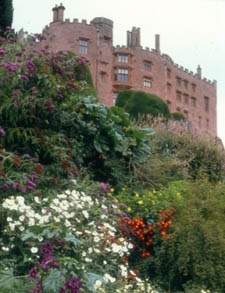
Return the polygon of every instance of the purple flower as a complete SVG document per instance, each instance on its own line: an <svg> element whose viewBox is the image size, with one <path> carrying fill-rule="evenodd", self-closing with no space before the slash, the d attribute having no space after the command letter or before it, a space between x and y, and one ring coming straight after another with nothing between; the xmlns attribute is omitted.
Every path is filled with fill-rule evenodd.
<svg viewBox="0 0 225 293"><path fill-rule="evenodd" d="M35 67L32 61L30 60L26 60L25 63L26 68L30 71L33 72L34 72Z"/></svg>
<svg viewBox="0 0 225 293"><path fill-rule="evenodd" d="M3 136L6 134L3 128L0 126L0 135L4 135Z"/></svg>
<svg viewBox="0 0 225 293"><path fill-rule="evenodd" d="M121 205L123 209L126 209L127 207L127 205L123 203Z"/></svg>
<svg viewBox="0 0 225 293"><path fill-rule="evenodd" d="M26 182L30 187L35 188L36 188L36 184L28 178L27 178Z"/></svg>
<svg viewBox="0 0 225 293"><path fill-rule="evenodd" d="M78 293L81 291L79 290L82 286L82 283L80 279L78 278L72 277L67 281L65 283L65 287L67 290L71 290L71 292Z"/></svg>
<svg viewBox="0 0 225 293"><path fill-rule="evenodd" d="M99 185L100 190L101 190L106 193L108 193L110 189L110 188L107 184L103 183L100 183L100 187Z"/></svg>
<svg viewBox="0 0 225 293"><path fill-rule="evenodd" d="M42 244L41 247L41 253L45 256L51 256L51 255L53 251L53 246L50 242L46 242Z"/></svg>
<svg viewBox="0 0 225 293"><path fill-rule="evenodd" d="M6 53L5 49L0 47L0 55L4 55Z"/></svg>
<svg viewBox="0 0 225 293"><path fill-rule="evenodd" d="M7 30L11 30L11 27L10 26L6 26L5 30L6 29Z"/></svg>
<svg viewBox="0 0 225 293"><path fill-rule="evenodd" d="M2 188L5 192L8 188L8 183L7 185L6 183L2 185Z"/></svg>
<svg viewBox="0 0 225 293"><path fill-rule="evenodd" d="M38 179L40 177L38 175L33 172L32 171L32 176L31 174L32 179Z"/></svg>
<svg viewBox="0 0 225 293"><path fill-rule="evenodd" d="M24 158L29 159L30 157L30 155L28 154L24 154Z"/></svg>
<svg viewBox="0 0 225 293"><path fill-rule="evenodd" d="M42 268L47 270L47 269L51 268L55 268L59 267L59 263L55 262L54 261L55 259L56 258L50 255L45 257L44 258L41 263Z"/></svg>
<svg viewBox="0 0 225 293"><path fill-rule="evenodd" d="M37 91L36 87L32 87L32 89L31 89L33 94L37 94L38 93L38 89Z"/></svg>
<svg viewBox="0 0 225 293"><path fill-rule="evenodd" d="M46 208L46 213L50 213L51 212L51 208Z"/></svg>
<svg viewBox="0 0 225 293"><path fill-rule="evenodd" d="M16 72L17 70L20 66L19 64L15 64L11 62L8 62L7 65L6 63L4 67L8 70L12 72Z"/></svg>
<svg viewBox="0 0 225 293"><path fill-rule="evenodd" d="M24 80L28 80L29 79L27 75L23 74L22 73L21 78Z"/></svg>
<svg viewBox="0 0 225 293"><path fill-rule="evenodd" d="M19 183L13 183L13 189L16 190L17 190L18 184Z"/></svg>
<svg viewBox="0 0 225 293"><path fill-rule="evenodd" d="M32 280L36 280L37 278L37 272L35 268L32 268L29 272L29 278Z"/></svg>

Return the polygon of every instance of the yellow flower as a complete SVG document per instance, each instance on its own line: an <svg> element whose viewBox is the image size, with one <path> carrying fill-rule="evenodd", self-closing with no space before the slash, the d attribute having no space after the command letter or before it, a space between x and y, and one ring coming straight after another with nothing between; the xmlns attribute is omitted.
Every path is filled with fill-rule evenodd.
<svg viewBox="0 0 225 293"><path fill-rule="evenodd" d="M140 200L137 202L141 205L144 203L142 202L144 201Z"/></svg>
<svg viewBox="0 0 225 293"><path fill-rule="evenodd" d="M116 199L113 200L118 203L118 200Z"/></svg>
<svg viewBox="0 0 225 293"><path fill-rule="evenodd" d="M114 188L111 188L110 191L113 192L114 192Z"/></svg>
<svg viewBox="0 0 225 293"><path fill-rule="evenodd" d="M128 213L129 212L132 210L129 206L127 209Z"/></svg>
<svg viewBox="0 0 225 293"><path fill-rule="evenodd" d="M138 199L139 195L138 193L137 193L135 193L135 197L137 197Z"/></svg>
<svg viewBox="0 0 225 293"><path fill-rule="evenodd" d="M153 199L152 202L153 206L155 203L155 201Z"/></svg>
<svg viewBox="0 0 225 293"><path fill-rule="evenodd" d="M126 191L126 187L125 189L123 186L122 191Z"/></svg>

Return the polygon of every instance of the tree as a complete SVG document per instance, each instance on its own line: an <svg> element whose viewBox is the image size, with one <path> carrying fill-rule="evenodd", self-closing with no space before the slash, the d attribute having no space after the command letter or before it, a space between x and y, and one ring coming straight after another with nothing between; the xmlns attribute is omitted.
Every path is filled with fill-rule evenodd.
<svg viewBox="0 0 225 293"><path fill-rule="evenodd" d="M13 7L12 0L0 0L0 29L4 31L6 27L11 27L13 19Z"/></svg>

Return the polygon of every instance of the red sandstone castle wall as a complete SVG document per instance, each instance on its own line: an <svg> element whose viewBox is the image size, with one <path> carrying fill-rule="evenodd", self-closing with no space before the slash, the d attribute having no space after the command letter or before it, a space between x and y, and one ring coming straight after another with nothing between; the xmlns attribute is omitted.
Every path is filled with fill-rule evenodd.
<svg viewBox="0 0 225 293"><path fill-rule="evenodd" d="M134 27L131 32L127 32L127 46L112 48L113 36L113 21L103 18L96 18L88 25L84 19L80 24L76 18L72 23L67 18L64 22L63 16L64 6L53 8L53 21L43 32L47 39L43 44L49 46L50 50L55 52L59 50L71 50L80 56L80 39L87 40L88 44L87 54L83 54L89 61L92 78L101 102L109 106L113 105L113 94L118 93L119 90L128 89L142 90L146 92L155 94L165 100L168 104L171 112L180 112L184 113L188 121L203 132L207 132L214 136L217 134L216 115L216 82L212 83L201 78L201 70L199 67L196 75L183 68L175 64L169 56L160 54L160 40L158 35L156 35L155 49L150 51L149 49L143 50L141 46L140 35L140 29ZM118 68L128 69L128 81L121 81L116 78ZM128 55L128 62L120 62L118 55ZM144 79L151 80L151 87L144 86ZM151 70L146 70L143 62L149 62ZM206 106L206 98L208 105Z"/></svg>

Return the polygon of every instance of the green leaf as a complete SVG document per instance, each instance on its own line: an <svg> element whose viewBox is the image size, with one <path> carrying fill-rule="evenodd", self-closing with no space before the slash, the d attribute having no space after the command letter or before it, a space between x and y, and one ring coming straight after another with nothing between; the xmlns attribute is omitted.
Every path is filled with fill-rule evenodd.
<svg viewBox="0 0 225 293"><path fill-rule="evenodd" d="M13 273L13 269L11 268L7 270L4 270L0 271L0 289L9 289L14 287L18 282L18 280L14 277Z"/></svg>
<svg viewBox="0 0 225 293"><path fill-rule="evenodd" d="M99 280L103 283L105 283L105 281L103 277L97 274L92 273L88 273L86 274L87 282L87 286L89 290L94 291L95 291L94 286L95 282L98 280Z"/></svg>
<svg viewBox="0 0 225 293"><path fill-rule="evenodd" d="M67 242L71 242L76 246L80 245L80 240L77 239L73 234L67 233L65 237L65 239Z"/></svg>
<svg viewBox="0 0 225 293"><path fill-rule="evenodd" d="M24 234L22 235L21 239L22 241L26 241L28 239L32 238L36 239L39 237L37 235L32 232L28 232L30 233Z"/></svg>
<svg viewBox="0 0 225 293"><path fill-rule="evenodd" d="M58 293L61 287L62 288L64 286L65 278L62 273L62 272L57 269L52 269L48 277L44 280L43 284L44 292L48 293L52 293L56 292Z"/></svg>

